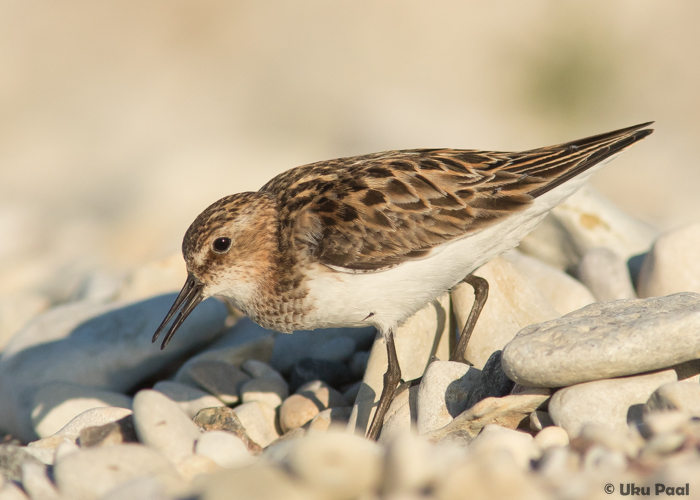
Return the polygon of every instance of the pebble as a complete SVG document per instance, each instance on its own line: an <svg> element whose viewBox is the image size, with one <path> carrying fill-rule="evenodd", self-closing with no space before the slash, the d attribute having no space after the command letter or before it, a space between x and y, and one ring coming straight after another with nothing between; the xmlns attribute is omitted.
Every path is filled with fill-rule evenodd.
<svg viewBox="0 0 700 500"><path fill-rule="evenodd" d="M48 477L45 465L40 465L28 462L22 465L22 486L29 495L32 500L59 500L59 495L54 485Z"/></svg>
<svg viewBox="0 0 700 500"><path fill-rule="evenodd" d="M56 463L66 456L72 453L76 452L80 450L79 446L75 442L75 441L64 438L55 449L54 464Z"/></svg>
<svg viewBox="0 0 700 500"><path fill-rule="evenodd" d="M200 476L204 476L218 471L222 469L213 459L203 455L194 454L189 456L177 464L176 467L177 472L186 480L190 482Z"/></svg>
<svg viewBox="0 0 700 500"><path fill-rule="evenodd" d="M298 388L309 382L316 380L321 380L334 387L339 387L352 381L346 365L343 362L330 360L309 358L302 358L293 366L290 377L289 386L290 390L296 392Z"/></svg>
<svg viewBox="0 0 700 500"><path fill-rule="evenodd" d="M80 431L78 442L81 448L85 448L99 446L105 446L130 442L137 442L138 440L134 426L133 417L130 415L120 420L99 426L88 427Z"/></svg>
<svg viewBox="0 0 700 500"><path fill-rule="evenodd" d="M4 477L11 481L21 482L22 474L22 465L25 463L33 463L37 465L42 465L42 462L31 454L26 448L11 444L0 444L0 477Z"/></svg>
<svg viewBox="0 0 700 500"><path fill-rule="evenodd" d="M176 464L193 453L195 441L200 437L201 433L198 427L179 407L176 403L157 391L146 389L138 392L134 397L133 410L134 425L140 442L160 452L171 461Z"/></svg>
<svg viewBox="0 0 700 500"><path fill-rule="evenodd" d="M591 422L625 434L628 428L628 421L634 421L641 418L642 407L657 388L666 383L676 381L676 374L673 369L659 372L621 378L591 381L564 388L554 394L549 403L549 413L556 425L564 428L571 437L579 436L583 424Z"/></svg>
<svg viewBox="0 0 700 500"><path fill-rule="evenodd" d="M117 421L132 414L132 410L126 408L116 407L100 407L87 410L74 418L54 435L30 443L29 446L44 447L54 449L64 440L68 439L75 442L82 430L90 427L102 425Z"/></svg>
<svg viewBox="0 0 700 500"><path fill-rule="evenodd" d="M291 472L320 493L328 500L349 500L378 490L382 476L383 460L381 448L377 444L355 435L344 433L330 432L323 434L314 434L294 441L285 462Z"/></svg>
<svg viewBox="0 0 700 500"><path fill-rule="evenodd" d="M150 342L153 333L175 299L175 295L170 294L135 303L115 303L107 304L77 303L56 307L33 319L8 343L0 360L0 428L29 443L37 437L31 422L32 404L37 389L47 383L60 381L93 386L101 389L122 393L157 373L184 353L213 340L222 331L227 309L218 301L211 299L200 304L188 318L166 350L160 351Z"/></svg>
<svg viewBox="0 0 700 500"><path fill-rule="evenodd" d="M325 432L332 427L346 427L346 426L353 408L349 406L343 407L329 408L322 411L313 418L310 423L308 428L309 432Z"/></svg>
<svg viewBox="0 0 700 500"><path fill-rule="evenodd" d="M644 426L641 430L644 435L648 437L650 436L676 432L688 423L688 414L677 410L668 410L666 411L660 411L644 412L643 417Z"/></svg>
<svg viewBox="0 0 700 500"><path fill-rule="evenodd" d="M450 295L445 294L416 313L397 329L395 336L396 349L403 380L413 380L421 377L425 371L433 356L439 359L449 359L450 332L455 331L451 320ZM387 368L387 355L385 338L378 334L371 350L366 370L362 380L362 384L355 400L349 424L349 431L364 435L369 427L375 411L383 386L383 378Z"/></svg>
<svg viewBox="0 0 700 500"><path fill-rule="evenodd" d="M624 299L632 299L637 297L626 262L618 254L607 248L600 247L589 250L582 258L577 269L577 276L592 292L596 300L601 302Z"/></svg>
<svg viewBox="0 0 700 500"><path fill-rule="evenodd" d="M344 362L348 360L352 356L356 349L355 341L351 338L346 336L337 336L316 347L310 351L309 357L316 359Z"/></svg>
<svg viewBox="0 0 700 500"><path fill-rule="evenodd" d="M556 426L548 426L539 431L534 438L534 442L543 450L553 446L565 446L569 444L569 437L567 433L563 428Z"/></svg>
<svg viewBox="0 0 700 500"><path fill-rule="evenodd" d="M277 428L276 423L276 413L274 409L258 401L253 401L236 407L234 411L246 431L246 433L252 440L263 448L267 446L279 437L280 433Z"/></svg>
<svg viewBox="0 0 700 500"><path fill-rule="evenodd" d="M117 486L104 496L99 500L171 500L172 497L166 493L164 486L156 480L151 478L139 478L128 481ZM187 477L185 473L182 477Z"/></svg>
<svg viewBox="0 0 700 500"><path fill-rule="evenodd" d="M554 425L550 415L547 411L537 410L530 414L530 428L535 431L540 431L547 427Z"/></svg>
<svg viewBox="0 0 700 500"><path fill-rule="evenodd" d="M619 451L612 450L606 447L598 445L594 445L585 452L582 463L584 470L591 471L599 470L609 474L620 474L627 466L627 459L623 453Z"/></svg>
<svg viewBox="0 0 700 500"><path fill-rule="evenodd" d="M251 377L254 378L274 378L287 382L282 375L268 364L255 359L250 359L245 361L241 365L241 369Z"/></svg>
<svg viewBox="0 0 700 500"><path fill-rule="evenodd" d="M484 366L481 372L481 376L476 380L476 384L469 392L466 400L465 409L471 407L483 399L490 397L502 397L510 394L514 386L514 382L507 377L503 371L501 365L502 351L498 350L491 355Z"/></svg>
<svg viewBox="0 0 700 500"><path fill-rule="evenodd" d="M525 328L504 348L502 366L509 378L524 385L550 387L567 386L583 382L642 373L672 366L695 358L700 348L700 294L686 292L665 297L597 303L555 320Z"/></svg>
<svg viewBox="0 0 700 500"><path fill-rule="evenodd" d="M563 315L581 308L596 301L595 297L585 285L564 272L540 260L516 250L512 250L502 256L511 263L539 289L547 300L558 313Z"/></svg>
<svg viewBox="0 0 700 500"><path fill-rule="evenodd" d="M480 455L496 452L499 450L505 450L510 454L517 465L524 469L528 468L532 459L539 457L536 449L533 445L533 437L529 434L506 428L499 425L490 424L485 426L474 440L470 443L469 448L470 452Z"/></svg>
<svg viewBox="0 0 700 500"><path fill-rule="evenodd" d="M105 495L118 486L138 478L154 478L168 489L175 490L181 487L183 481L170 461L159 453L145 446L137 444L124 444L108 447L92 448L68 455L58 462L54 468L54 477L62 498L69 498L73 500L96 499Z"/></svg>
<svg viewBox="0 0 700 500"><path fill-rule="evenodd" d="M0 476L0 500L27 500L28 498L26 495L14 482L6 480Z"/></svg>
<svg viewBox="0 0 700 500"><path fill-rule="evenodd" d="M238 437L234 434L223 431L209 431L202 434L198 440L195 447L195 453L209 458L222 468L240 467L249 464L254 460L248 451L246 444Z"/></svg>
<svg viewBox="0 0 700 500"><path fill-rule="evenodd" d="M385 416L383 424L379 436L378 442L383 445L392 442L398 436L410 432L417 432L418 410L418 397L420 385L413 385L396 394Z"/></svg>
<svg viewBox="0 0 700 500"><path fill-rule="evenodd" d="M274 378L256 378L248 380L242 384L240 388L241 400L244 403L255 401L259 401L273 408L277 408L289 395L289 390L286 381Z"/></svg>
<svg viewBox="0 0 700 500"><path fill-rule="evenodd" d="M225 431L234 434L246 444L249 452L254 455L261 454L262 448L249 437L244 427L239 418L233 409L226 407L217 407L215 408L207 408L202 410L195 416L193 420L195 424L205 431L212 431L216 430Z"/></svg>
<svg viewBox="0 0 700 500"><path fill-rule="evenodd" d="M283 434L292 429L301 427L311 420L322 411L328 408L340 407L347 405L341 394L321 381L312 381L300 387L297 393L290 396L283 402L280 408L280 426Z"/></svg>
<svg viewBox="0 0 700 500"><path fill-rule="evenodd" d="M480 370L494 351L501 349L524 327L556 318L560 316L536 286L512 264L500 256L479 268L474 274L484 278L489 282L489 295L466 349L465 359ZM474 298L473 290L470 285L462 283L453 289L451 293L459 331L461 332L471 309Z"/></svg>
<svg viewBox="0 0 700 500"><path fill-rule="evenodd" d="M251 378L248 375L237 367L226 362L209 359L187 364L187 368L178 372L176 376L175 380L179 382L190 380L194 381L198 386L207 392L215 396L224 403L228 405L232 405L239 402L239 391L241 386Z"/></svg>
<svg viewBox="0 0 700 500"><path fill-rule="evenodd" d="M423 434L445 426L466 409L469 394L477 385L481 377L481 371L462 363L447 361L434 361L428 367L421 381L417 402L417 429L419 434Z"/></svg>
<svg viewBox="0 0 700 500"><path fill-rule="evenodd" d="M700 263L697 258L697 250L700 246L700 222L665 234L656 240L643 262L638 281L638 289L640 297L647 297L662 296L684 291L700 292Z"/></svg>
<svg viewBox="0 0 700 500"><path fill-rule="evenodd" d="M700 384L688 382L676 382L663 385L656 389L644 406L644 413L658 411L671 410L675 410L683 412L693 416L700 417Z"/></svg>
<svg viewBox="0 0 700 500"><path fill-rule="evenodd" d="M35 394L33 402L32 421L36 434L42 438L50 436L56 433L77 416L88 410L99 407L119 407L127 409L131 408L131 398L122 394L84 385L65 382L52 382L41 386Z"/></svg>
<svg viewBox="0 0 700 500"><path fill-rule="evenodd" d="M363 377L366 370L370 355L370 351L358 351L353 354L348 363L352 376L355 378L361 379Z"/></svg>
<svg viewBox="0 0 700 500"><path fill-rule="evenodd" d="M207 408L224 406L224 403L216 397L206 392L188 385L168 380L163 380L156 383L153 387L153 389L163 394L170 399L176 402L182 411L192 418L203 408Z"/></svg>

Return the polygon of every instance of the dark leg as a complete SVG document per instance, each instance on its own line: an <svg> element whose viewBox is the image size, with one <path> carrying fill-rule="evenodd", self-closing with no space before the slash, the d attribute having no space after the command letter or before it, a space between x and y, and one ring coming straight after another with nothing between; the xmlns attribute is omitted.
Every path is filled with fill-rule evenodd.
<svg viewBox="0 0 700 500"><path fill-rule="evenodd" d="M382 392L378 404L375 414L367 434L368 439L376 441L382 426L384 418L394 397L396 389L401 377L401 373L394 343L393 330L389 330L386 336L386 343L388 358L388 366L387 371L384 375Z"/></svg>
<svg viewBox="0 0 700 500"><path fill-rule="evenodd" d="M465 277L463 281L471 285L474 289L475 299L471 310L463 330L459 338L458 343L449 361L455 361L464 363L468 363L465 359L466 348L479 316L487 300L489 287L488 282L482 278L471 274Z"/></svg>

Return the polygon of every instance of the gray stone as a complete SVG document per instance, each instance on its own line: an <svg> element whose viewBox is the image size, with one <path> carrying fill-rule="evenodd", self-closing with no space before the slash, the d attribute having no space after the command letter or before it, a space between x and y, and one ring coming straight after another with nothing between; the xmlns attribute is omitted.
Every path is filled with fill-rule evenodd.
<svg viewBox="0 0 700 500"><path fill-rule="evenodd" d="M667 295L679 292L687 291L700 293L700 261L697 257L700 244L700 222L681 229L673 231L662 236L657 240L643 262L638 281L639 297L650 297Z"/></svg>
<svg viewBox="0 0 700 500"><path fill-rule="evenodd" d="M33 441L37 436L31 424L32 401L38 388L47 383L60 381L87 385L116 392L123 392L160 371L171 362L197 346L210 342L222 331L227 309L217 300L207 300L195 309L164 352L150 342L152 335L174 301L175 295L166 295L136 303L116 303L105 305L80 303L57 307L37 317L23 328L7 345L0 359L0 427L25 441Z"/></svg>
<svg viewBox="0 0 700 500"><path fill-rule="evenodd" d="M309 357L317 359L345 362L352 356L355 351L356 347L355 341L351 338L346 336L338 336L327 341L310 351Z"/></svg>
<svg viewBox="0 0 700 500"><path fill-rule="evenodd" d="M182 411L192 418L201 410L205 408L219 407L224 406L224 403L216 397L208 393L189 385L167 380L163 380L156 383L153 387L153 389L164 394L168 398L176 402Z"/></svg>
<svg viewBox="0 0 700 500"><path fill-rule="evenodd" d="M353 377L358 378L362 378L366 370L370 355L370 351L358 351L353 354L348 364Z"/></svg>
<svg viewBox="0 0 700 500"><path fill-rule="evenodd" d="M555 424L565 429L571 437L579 436L583 424L591 422L621 432L627 432L628 423L638 423L641 419L643 405L657 388L666 383L676 381L676 373L673 369L664 371L628 377L587 382L564 388L555 393L549 403L549 412Z"/></svg>
<svg viewBox="0 0 700 500"><path fill-rule="evenodd" d="M502 351L498 350L491 355L481 371L481 375L468 393L464 409L471 407L480 401L488 397L502 397L510 394L514 386L514 382L508 378L502 369L501 364Z"/></svg>
<svg viewBox="0 0 700 500"><path fill-rule="evenodd" d="M277 408L289 395L289 390L286 381L275 377L270 378L257 378L251 379L243 383L240 388L241 399L243 403L254 401L259 401L273 408Z"/></svg>
<svg viewBox="0 0 700 500"><path fill-rule="evenodd" d="M419 434L423 434L445 426L455 417L467 409L467 402L470 391L476 386L481 376L481 371L462 363L447 361L434 361L428 367L421 381L417 402L417 429Z"/></svg>
<svg viewBox="0 0 700 500"><path fill-rule="evenodd" d="M215 408L207 408L202 410L195 416L193 420L195 424L205 431L225 431L234 434L246 444L249 452L253 455L258 455L262 452L262 448L249 437L243 425L233 409L226 407L217 407Z"/></svg>
<svg viewBox="0 0 700 500"><path fill-rule="evenodd" d="M209 431L202 434L196 443L195 452L196 454L205 456L211 459L221 467L225 468L238 467L249 464L253 461L253 457L249 453L246 445L240 438L233 434L223 431Z"/></svg>
<svg viewBox="0 0 700 500"><path fill-rule="evenodd" d="M666 297L596 303L561 318L524 329L504 348L502 366L509 378L524 385L550 387L561 387L588 381L635 374L668 367L696 358L700 348L700 294L680 293Z"/></svg>
<svg viewBox="0 0 700 500"><path fill-rule="evenodd" d="M656 389L644 406L644 413L657 411L674 410L683 412L693 416L700 417L700 384L689 382L677 382L673 383L665 384Z"/></svg>
<svg viewBox="0 0 700 500"><path fill-rule="evenodd" d="M501 349L522 329L527 326L556 318L560 316L536 286L512 264L500 256L479 268L474 274L484 278L489 282L489 296L473 332L466 350L465 359L480 370L494 351ZM474 301L473 288L467 284L459 284L451 293L458 328L461 333Z"/></svg>
<svg viewBox="0 0 700 500"><path fill-rule="evenodd" d="M346 365L342 362L322 359L308 358L302 358L293 366L289 379L289 385L290 391L297 391L299 387L309 382L316 380L321 380L334 387L340 387L352 381Z"/></svg>
<svg viewBox="0 0 700 500"><path fill-rule="evenodd" d="M86 449L67 456L57 463L54 469L55 480L62 498L68 498L76 500L90 500L102 497L118 486L138 478L153 478L172 491L182 487L183 482L171 462L154 450L138 444L123 444L110 447Z"/></svg>
<svg viewBox="0 0 700 500"><path fill-rule="evenodd" d="M634 289L627 264L619 255L607 248L593 248L585 254L578 265L577 276L591 291L597 300L601 302L615 300L636 298L636 293Z"/></svg>
<svg viewBox="0 0 700 500"><path fill-rule="evenodd" d="M251 377L254 378L275 378L281 380L285 380L282 375L268 364L255 359L250 359L245 361L241 365L241 369Z"/></svg>
<svg viewBox="0 0 700 500"><path fill-rule="evenodd" d="M176 403L157 391L147 389L138 392L134 397L133 410L134 425L140 442L160 452L175 464L189 456L194 452L194 444L201 434L200 430L180 408Z"/></svg>
<svg viewBox="0 0 700 500"><path fill-rule="evenodd" d="M248 375L237 367L227 362L210 359L205 359L192 363L188 363L185 368L179 371L175 378L176 381L181 382L191 380L195 382L199 387L215 396L224 403L228 405L232 405L240 401L239 392L241 386L251 378Z"/></svg>
<svg viewBox="0 0 700 500"><path fill-rule="evenodd" d="M253 401L236 407L234 411L245 429L248 436L256 443L264 448L278 438L280 434L276 424L276 414L274 409L258 401Z"/></svg>
<svg viewBox="0 0 700 500"><path fill-rule="evenodd" d="M43 438L55 434L77 416L90 409L101 407L119 407L127 409L131 409L131 398L122 394L85 385L63 382L52 382L41 386L35 394L33 402L32 421L36 434Z"/></svg>

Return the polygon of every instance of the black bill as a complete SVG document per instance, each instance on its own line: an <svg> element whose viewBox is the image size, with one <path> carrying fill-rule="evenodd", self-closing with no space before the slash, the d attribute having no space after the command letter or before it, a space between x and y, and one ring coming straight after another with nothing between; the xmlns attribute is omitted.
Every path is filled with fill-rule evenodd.
<svg viewBox="0 0 700 500"><path fill-rule="evenodd" d="M163 321L157 329L152 338L152 343L157 340L161 332L179 310L179 313L167 333L161 345L161 351L168 344L172 337L187 317L203 299L202 292L205 285L190 273L184 286Z"/></svg>

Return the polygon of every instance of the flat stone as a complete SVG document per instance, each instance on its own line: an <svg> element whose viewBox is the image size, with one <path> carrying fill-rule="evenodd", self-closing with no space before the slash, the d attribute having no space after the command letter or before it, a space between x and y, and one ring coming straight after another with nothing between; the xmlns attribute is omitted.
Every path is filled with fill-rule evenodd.
<svg viewBox="0 0 700 500"><path fill-rule="evenodd" d="M536 394L520 394L507 396L500 398L486 398L456 417L453 421L441 428L424 435L432 442L453 442L461 445L470 443L486 425L494 424L511 429L517 428L524 419L544 403L549 397L548 395Z"/></svg>
<svg viewBox="0 0 700 500"><path fill-rule="evenodd" d="M154 478L168 489L182 488L182 481L171 462L159 453L145 446L137 444L123 444L109 447L92 448L74 453L59 461L54 469L54 477L62 498L81 500L96 499L105 495L118 486L138 478Z"/></svg>
<svg viewBox="0 0 700 500"><path fill-rule="evenodd" d="M227 407L218 407L216 408L209 408L203 409L195 416L193 420L195 424L205 431L212 431L216 430L225 431L234 434L246 444L249 452L254 455L258 455L262 452L262 448L248 436L244 427L234 410Z"/></svg>
<svg viewBox="0 0 700 500"><path fill-rule="evenodd" d="M246 373L253 378L275 378L281 380L285 380L282 375L268 364L255 359L251 359L243 362L240 367Z"/></svg>
<svg viewBox="0 0 700 500"><path fill-rule="evenodd" d="M336 427L346 427L352 410L352 406L346 406L344 407L328 408L322 411L313 418L309 424L308 428L309 432L326 432L331 426Z"/></svg>
<svg viewBox="0 0 700 500"><path fill-rule="evenodd" d="M100 407L87 410L74 418L54 435L29 444L54 448L65 439L69 439L75 442L81 431L89 427L105 425L122 419L133 414L132 410L126 408L116 407Z"/></svg>
<svg viewBox="0 0 700 500"><path fill-rule="evenodd" d="M133 417L129 415L117 421L99 426L88 427L82 430L78 438L78 442L81 448L112 445L138 441L133 421Z"/></svg>
<svg viewBox="0 0 700 500"><path fill-rule="evenodd" d="M290 377L289 384L290 391L297 391L299 387L309 382L316 380L321 380L333 387L339 387L352 381L346 365L342 362L338 361L321 359L307 358L302 358L293 366Z"/></svg>
<svg viewBox="0 0 700 500"><path fill-rule="evenodd" d="M494 351L501 349L524 327L556 318L560 316L536 286L512 264L499 256L472 273L487 280L489 284L489 295L468 344L464 358L480 370ZM472 286L463 283L454 288L451 293L458 328L461 333L473 305L474 297Z"/></svg>
<svg viewBox="0 0 700 500"><path fill-rule="evenodd" d="M264 448L279 437L280 433L276 425L276 415L275 410L264 404L258 401L253 401L236 407L234 411L245 429L248 436L256 443Z"/></svg>
<svg viewBox="0 0 700 500"><path fill-rule="evenodd" d="M47 437L56 433L77 416L88 410L99 407L119 407L130 409L131 405L131 398L122 394L89 386L64 382L54 382L45 384L39 388L34 397L32 416L32 421L36 434L40 437Z"/></svg>
<svg viewBox="0 0 700 500"><path fill-rule="evenodd" d="M639 297L647 297L662 296L684 291L700 293L700 263L697 257L697 250L700 246L700 223L696 223L689 226L665 234L656 240L643 262L638 281Z"/></svg>
<svg viewBox="0 0 700 500"><path fill-rule="evenodd" d="M240 388L241 400L244 403L255 401L259 401L273 408L277 408L289 395L289 390L286 381L273 377L271 378L257 378L251 379L243 383Z"/></svg>
<svg viewBox="0 0 700 500"><path fill-rule="evenodd" d="M450 335L455 330L452 320L450 294L444 294L440 298L424 307L398 328L394 336L396 349L403 380L413 380L422 376L433 357L444 360L449 358ZM383 378L388 364L385 338L381 335L377 335L374 342L360 388L357 395L348 427L349 431L365 435L374 416L383 385ZM358 348L362 348L358 343Z"/></svg>
<svg viewBox="0 0 700 500"><path fill-rule="evenodd" d="M419 435L445 426L466 409L467 402L470 391L477 385L481 375L481 371L462 363L447 361L434 361L428 367L421 381L418 393L417 408L417 428Z"/></svg>
<svg viewBox="0 0 700 500"><path fill-rule="evenodd" d="M503 371L501 365L502 351L498 350L491 355L481 371L481 376L477 379L475 384L468 393L464 409L471 407L480 401L488 397L502 397L510 394L515 384L506 375Z"/></svg>
<svg viewBox="0 0 700 500"><path fill-rule="evenodd" d="M587 382L564 388L554 394L549 403L549 412L555 424L565 429L570 436L575 437L580 434L582 426L586 423L594 423L621 432L627 432L629 423L635 423L641 419L642 408L653 392L663 384L676 381L676 373L673 369L659 372L627 377Z"/></svg>
<svg viewBox="0 0 700 500"><path fill-rule="evenodd" d="M233 434L223 431L209 431L202 434L196 444L195 451L196 454L205 456L211 459L221 467L225 468L238 467L249 464L254 460L248 451L246 444L240 438Z"/></svg>
<svg viewBox="0 0 700 500"><path fill-rule="evenodd" d="M156 383L153 387L153 389L163 394L170 399L176 402L182 411L192 418L201 410L205 408L220 407L225 404L219 399L211 394L191 386L168 380L164 380Z"/></svg>
<svg viewBox="0 0 700 500"><path fill-rule="evenodd" d="M310 353L309 357L316 359L345 362L352 356L355 351L356 347L355 341L351 338L346 336L339 336L325 342L312 350Z"/></svg>
<svg viewBox="0 0 700 500"><path fill-rule="evenodd" d="M688 382L677 382L673 383L665 384L656 389L644 406L644 413L659 411L673 410L682 412L693 416L700 417L700 384Z"/></svg>
<svg viewBox="0 0 700 500"><path fill-rule="evenodd" d="M140 442L160 452L175 464L189 456L194 452L194 444L201 434L200 430L176 403L157 391L147 389L138 392L134 397L133 410L134 425Z"/></svg>
<svg viewBox="0 0 700 500"><path fill-rule="evenodd" d="M135 303L115 303L107 304L77 303L57 307L37 317L28 324L8 343L0 359L0 428L27 442L37 439L31 420L34 396L39 387L51 382L67 382L92 386L104 390L122 393L157 373L187 352L214 339L223 329L227 313L225 306L216 300L210 299L199 305L182 326L164 351L151 343L151 337L175 299L175 295L170 294Z"/></svg>
<svg viewBox="0 0 700 500"><path fill-rule="evenodd" d="M280 408L280 426L283 433L302 426L311 420L322 411L328 408L341 407L347 404L341 394L321 381L312 381L300 387L298 393L290 396L283 402Z"/></svg>
<svg viewBox="0 0 700 500"><path fill-rule="evenodd" d="M504 349L502 361L503 370L513 381L530 386L559 387L589 381L629 375L665 368L696 358L700 348L700 294L680 293L666 297L596 303L558 319L523 329Z"/></svg>
<svg viewBox="0 0 700 500"><path fill-rule="evenodd" d="M513 249L502 256L511 263L539 289L547 300L558 313L562 315L579 309L596 301L594 296L587 286L564 272L538 259Z"/></svg>
<svg viewBox="0 0 700 500"><path fill-rule="evenodd" d="M239 391L244 382L250 380L249 376L237 367L224 361L210 360L202 360L197 362L188 364L186 370L179 371L175 379L179 382L190 380L194 381L198 386L207 392L215 396L224 403L228 405L232 405L240 401Z"/></svg>
<svg viewBox="0 0 700 500"><path fill-rule="evenodd" d="M567 446L569 443L569 437L567 433L563 428L556 426L548 426L538 432L534 439L535 443L543 450L553 446Z"/></svg>
<svg viewBox="0 0 700 500"><path fill-rule="evenodd" d="M597 300L602 302L616 300L637 298L627 264L618 254L607 248L593 248L584 255L577 268L577 276L591 291Z"/></svg>
<svg viewBox="0 0 700 500"><path fill-rule="evenodd" d="M10 444L2 444L0 447L0 475L11 481L21 482L22 476L22 465L26 462L42 466L42 462L26 450L26 448Z"/></svg>

